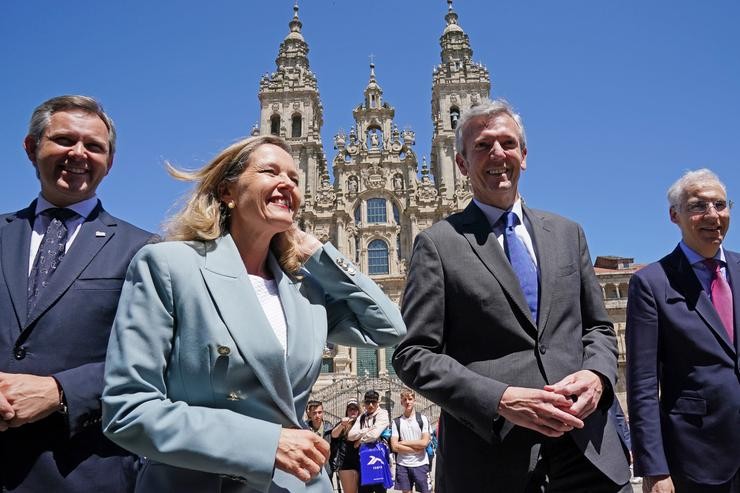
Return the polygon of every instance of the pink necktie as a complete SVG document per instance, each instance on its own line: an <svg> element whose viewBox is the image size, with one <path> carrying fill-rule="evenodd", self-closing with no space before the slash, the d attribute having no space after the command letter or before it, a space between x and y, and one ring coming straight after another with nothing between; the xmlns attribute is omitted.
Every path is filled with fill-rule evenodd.
<svg viewBox="0 0 740 493"><path fill-rule="evenodd" d="M720 268L720 263L714 259L705 259L704 262L712 274L710 286L712 302L722 321L731 342L734 342L734 334L733 299L731 289Z"/></svg>

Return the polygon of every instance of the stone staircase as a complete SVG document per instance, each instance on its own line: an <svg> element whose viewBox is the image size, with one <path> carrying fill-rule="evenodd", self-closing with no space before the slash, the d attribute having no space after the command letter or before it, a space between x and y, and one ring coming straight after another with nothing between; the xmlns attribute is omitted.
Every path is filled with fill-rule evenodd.
<svg viewBox="0 0 740 493"><path fill-rule="evenodd" d="M402 413L399 393L405 387L398 377L367 377L344 376L336 377L333 383L312 392L311 399L323 401L324 419L335 424L344 416L347 402L353 399L359 402L362 408L362 402L365 391L374 390L380 394L381 406L389 412L391 419ZM430 421L431 427L435 427L440 415L440 407L417 393L415 410L426 416Z"/></svg>

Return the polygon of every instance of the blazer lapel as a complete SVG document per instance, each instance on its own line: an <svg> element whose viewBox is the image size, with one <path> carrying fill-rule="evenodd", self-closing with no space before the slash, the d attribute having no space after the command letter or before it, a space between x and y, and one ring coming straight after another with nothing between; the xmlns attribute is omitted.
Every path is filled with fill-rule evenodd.
<svg viewBox="0 0 740 493"><path fill-rule="evenodd" d="M539 293L538 321L537 323L539 336L541 338L551 309L552 291L550 288L555 282L555 270L557 263L557 253L558 245L553 242L553 237L548 223L544 218L539 216L533 211L522 204L523 212L531 227L529 231L531 235L538 262L540 288Z"/></svg>
<svg viewBox="0 0 740 493"><path fill-rule="evenodd" d="M688 307L694 306L697 313L722 344L731 354L735 353L735 349L730 342L727 333L721 320L708 295L703 288L692 268L679 246L670 254L668 266L674 269L674 275L668 277L678 284L677 290L685 294ZM736 261L729 275L734 271L740 276ZM737 309L738 303L734 301L735 308Z"/></svg>
<svg viewBox="0 0 740 493"><path fill-rule="evenodd" d="M735 344L734 348L736 353L740 352L739 329L738 331L740 314L740 290L735 290L734 285L740 285L740 257L733 252L725 251L725 256L727 264L727 270L730 284L732 289L733 297L734 342Z"/></svg>
<svg viewBox="0 0 740 493"><path fill-rule="evenodd" d="M2 230L2 255L0 260L4 277L19 325L19 329L26 326L27 313L28 289L28 272L31 236L36 200L29 207L20 211L14 216L7 218L9 222Z"/></svg>
<svg viewBox="0 0 740 493"><path fill-rule="evenodd" d="M519 280L513 270L509 261L491 228L487 219L483 213L472 201L463 212L463 228L462 233L476 254L498 282L511 301L526 318L530 323L523 328L536 336L536 326L519 283Z"/></svg>
<svg viewBox="0 0 740 493"><path fill-rule="evenodd" d="M291 423L300 426L293 403L293 393L287 374L284 353L266 317L257 297L235 244L228 234L216 240L216 247L206 253L205 265L200 270L211 294L213 302L219 312L241 355L250 366L266 391Z"/></svg>
<svg viewBox="0 0 740 493"><path fill-rule="evenodd" d="M112 239L116 231L116 221L98 205L83 223L77 235L69 250L65 255L56 271L50 280L48 285L41 293L33 310L30 314L24 328L28 328L35 320L57 301L78 277L104 245Z"/></svg>

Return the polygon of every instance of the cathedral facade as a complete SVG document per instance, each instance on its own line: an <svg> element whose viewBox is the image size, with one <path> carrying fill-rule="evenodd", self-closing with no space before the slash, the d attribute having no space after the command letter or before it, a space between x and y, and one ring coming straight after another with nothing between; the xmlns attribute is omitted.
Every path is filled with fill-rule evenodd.
<svg viewBox="0 0 740 493"><path fill-rule="evenodd" d="M383 92L371 62L368 81L362 99L352 112L354 122L348 133L341 131L334 136L331 169L320 135L323 122L323 109L315 74L310 69L308 56L309 48L302 34L297 4L286 36L280 45L274 72L261 78L259 89L260 119L252 134L275 134L286 138L299 169L304 202L298 217L300 227L325 242L330 241L354 263L358 269L372 277L392 300L400 304L405 284L407 267L416 235L437 221L464 208L472 197L467 178L461 174L455 163L454 130L460 114L490 94L490 79L486 67L473 61L473 50L452 6L452 0L448 0L446 24L440 38L441 60L432 73L431 115L433 131L429 164L414 152L415 133L408 129L400 130L394 121L394 107L384 100ZM390 358L393 349L368 349L337 346L326 348L318 389L344 376L366 377L393 376Z"/></svg>

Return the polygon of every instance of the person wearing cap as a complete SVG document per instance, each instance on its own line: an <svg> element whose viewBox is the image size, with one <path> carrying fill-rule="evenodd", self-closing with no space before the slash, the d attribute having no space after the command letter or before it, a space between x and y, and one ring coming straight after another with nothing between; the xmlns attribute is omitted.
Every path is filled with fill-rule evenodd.
<svg viewBox="0 0 740 493"><path fill-rule="evenodd" d="M331 433L331 449L330 464L333 471L337 472L342 491L345 493L357 493L359 485L359 450L355 443L347 439L347 434L354 424L360 413L360 407L357 400L352 399L346 404L345 416L334 428Z"/></svg>
<svg viewBox="0 0 740 493"><path fill-rule="evenodd" d="M388 412L379 406L379 395L377 391L373 390L368 390L365 394L363 400L366 411L355 422L348 434L348 439L356 442L356 447L363 443L372 443L377 442L385 429L389 427L390 421ZM360 486L359 491L361 493L379 492L384 493L387 491L382 484L374 484L372 485Z"/></svg>

